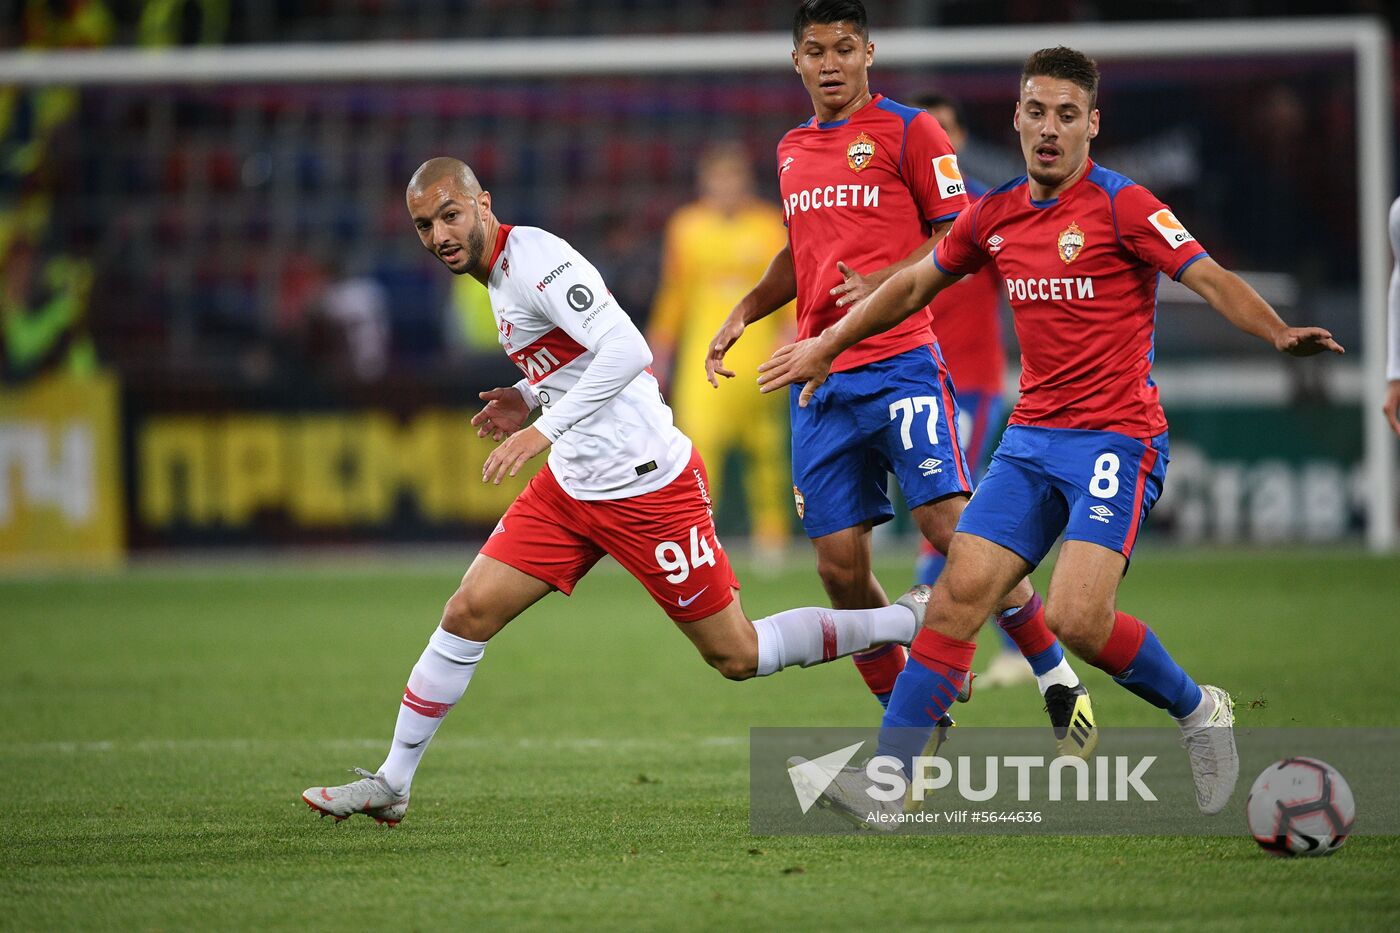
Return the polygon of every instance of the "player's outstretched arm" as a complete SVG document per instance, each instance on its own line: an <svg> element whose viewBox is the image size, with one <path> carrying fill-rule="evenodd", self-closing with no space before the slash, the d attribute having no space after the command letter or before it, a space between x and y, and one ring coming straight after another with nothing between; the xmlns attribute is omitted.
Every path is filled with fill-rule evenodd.
<svg viewBox="0 0 1400 933"><path fill-rule="evenodd" d="M1224 268L1208 256L1200 259L1187 268L1180 280L1204 299L1218 312L1239 329L1271 343L1277 350L1296 356L1309 356L1325 351L1340 353L1345 352L1326 329L1317 327L1290 327L1252 287L1237 275Z"/></svg>
<svg viewBox="0 0 1400 933"><path fill-rule="evenodd" d="M945 273L931 259L903 269L885 282L866 299L856 304L845 317L818 336L782 347L766 362L759 367L761 391L767 393L798 382L806 383L799 398L799 407L805 407L817 388L826 380L833 362L840 353L867 337L890 329L927 304L939 292L961 278Z"/></svg>
<svg viewBox="0 0 1400 933"><path fill-rule="evenodd" d="M843 282L831 290L830 294L836 297L837 307L852 305L864 299L888 279L909 266L917 264L931 255L938 243L952 227L952 220L935 226L929 239L918 246L907 256L883 268L867 274L862 274L852 269L842 261L838 261L837 267L843 278Z"/></svg>
<svg viewBox="0 0 1400 933"><path fill-rule="evenodd" d="M742 335L746 326L775 312L796 298L796 276L790 247L785 246L774 258L758 283L732 310L710 343L706 359L706 376L712 386L718 387L717 374L732 379L736 373L724 367L724 355Z"/></svg>

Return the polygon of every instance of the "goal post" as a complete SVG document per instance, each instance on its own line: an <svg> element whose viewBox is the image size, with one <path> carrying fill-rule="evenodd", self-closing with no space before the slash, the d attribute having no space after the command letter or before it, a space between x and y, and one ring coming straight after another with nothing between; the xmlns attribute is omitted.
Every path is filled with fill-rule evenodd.
<svg viewBox="0 0 1400 933"><path fill-rule="evenodd" d="M1367 491L1366 543L1374 551L1392 551L1397 547L1396 443L1380 413L1385 387L1386 284L1390 268L1386 212L1392 197L1394 130L1390 36L1382 21L1371 17L879 30L875 37L879 67L999 65L1019 62L1030 50L1060 43L1078 48L1101 60L1127 59L1220 58L1290 54L1347 54L1353 58L1356 96L1359 299L1363 342L1365 464ZM298 45L0 53L0 86L206 84L248 84L273 81L326 82L534 78L727 71L768 72L784 68L792 43L787 33L777 33Z"/></svg>

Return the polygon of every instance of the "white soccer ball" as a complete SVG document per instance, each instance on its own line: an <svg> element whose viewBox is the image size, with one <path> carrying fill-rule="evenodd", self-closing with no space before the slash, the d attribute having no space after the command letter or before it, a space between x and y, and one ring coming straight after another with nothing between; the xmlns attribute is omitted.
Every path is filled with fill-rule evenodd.
<svg viewBox="0 0 1400 933"><path fill-rule="evenodd" d="M1277 856L1328 856L1340 847L1351 832L1355 816L1354 798L1346 781L1336 769L1317 759L1298 757L1281 760L1267 767L1252 784L1246 802L1246 815L1250 830L1260 847Z"/></svg>

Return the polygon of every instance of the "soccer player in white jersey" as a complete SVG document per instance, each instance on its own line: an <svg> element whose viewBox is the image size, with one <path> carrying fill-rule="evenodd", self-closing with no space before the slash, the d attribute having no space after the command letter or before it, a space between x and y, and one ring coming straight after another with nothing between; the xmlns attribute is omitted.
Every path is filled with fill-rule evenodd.
<svg viewBox="0 0 1400 933"><path fill-rule="evenodd" d="M704 463L674 420L649 369L651 354L639 331L611 295L596 269L566 242L539 228L505 226L493 215L491 199L467 165L452 158L434 158L418 168L407 189L407 205L423 245L456 275L469 274L486 285L502 345L526 376L513 386L480 393L486 405L472 420L481 437L506 438L485 460L482 480L498 482L547 449L549 459L507 511L446 605L439 625L407 680L389 753L377 773L354 769L362 778L342 786L308 788L302 798L313 809L341 820L357 812L394 826L405 814L414 771L442 719L462 697L489 640L519 614L555 589L567 593L605 553L612 556L638 579L713 667L734 681L770 674L788 666L817 664L883 644L910 642L922 618L929 588L918 586L892 607L850 610L799 608L750 622L739 603L737 581L715 533Z"/></svg>
<svg viewBox="0 0 1400 933"><path fill-rule="evenodd" d="M1388 298L1388 345L1387 376L1388 384L1383 409L1393 431L1400 437L1400 197L1392 203L1389 213L1389 237L1395 261L1390 282Z"/></svg>

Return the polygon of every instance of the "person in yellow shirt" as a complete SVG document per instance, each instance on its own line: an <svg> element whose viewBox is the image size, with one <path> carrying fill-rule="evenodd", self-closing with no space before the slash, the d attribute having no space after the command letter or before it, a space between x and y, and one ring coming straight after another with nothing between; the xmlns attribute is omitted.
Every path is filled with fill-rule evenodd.
<svg viewBox="0 0 1400 933"><path fill-rule="evenodd" d="M654 356L653 370L668 394L680 428L689 435L712 466L712 495L717 504L730 479L724 465L734 450L744 453L743 477L755 549L771 555L786 548L791 526L788 511L787 419L783 398L757 395L745 380L724 381L717 391L708 384L704 371L709 341L733 307L764 272L773 254L786 247L781 208L761 201L754 192L753 168L743 147L736 143L721 143L703 150L697 164L698 200L677 210L668 223L663 249L662 272L646 335ZM791 305L751 326L745 340L735 345L726 361L737 372L756 376L757 368L785 339L792 317Z"/></svg>

